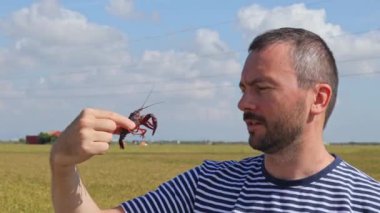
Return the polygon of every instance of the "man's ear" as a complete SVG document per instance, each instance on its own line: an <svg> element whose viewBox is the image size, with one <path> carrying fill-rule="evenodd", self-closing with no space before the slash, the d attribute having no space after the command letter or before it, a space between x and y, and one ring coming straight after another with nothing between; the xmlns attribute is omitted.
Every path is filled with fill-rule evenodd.
<svg viewBox="0 0 380 213"><path fill-rule="evenodd" d="M325 112L327 108L331 98L332 92L331 86L325 83L319 83L317 84L316 84L313 91L314 99L311 108L311 113L315 115L318 114Z"/></svg>

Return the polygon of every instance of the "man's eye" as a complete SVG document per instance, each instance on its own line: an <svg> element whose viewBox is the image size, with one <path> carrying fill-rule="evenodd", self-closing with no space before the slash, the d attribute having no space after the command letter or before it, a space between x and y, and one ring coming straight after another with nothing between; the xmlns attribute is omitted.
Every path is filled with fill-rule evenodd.
<svg viewBox="0 0 380 213"><path fill-rule="evenodd" d="M261 91L269 90L271 88L269 87L257 87L258 90Z"/></svg>

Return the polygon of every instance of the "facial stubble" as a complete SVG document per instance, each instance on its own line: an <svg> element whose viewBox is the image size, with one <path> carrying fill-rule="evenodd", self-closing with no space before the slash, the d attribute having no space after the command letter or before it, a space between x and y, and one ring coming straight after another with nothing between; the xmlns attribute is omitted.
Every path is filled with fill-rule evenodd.
<svg viewBox="0 0 380 213"><path fill-rule="evenodd" d="M304 127L305 117L305 104L302 100L298 100L293 108L289 110L277 110L278 115L279 115L277 119L273 121L269 121L261 116L257 115L248 112L248 117L251 116L259 119L266 129L265 135L261 136L254 133L256 132L249 132L249 140L250 146L254 149L261 151L267 154L274 154L295 143L303 131Z"/></svg>

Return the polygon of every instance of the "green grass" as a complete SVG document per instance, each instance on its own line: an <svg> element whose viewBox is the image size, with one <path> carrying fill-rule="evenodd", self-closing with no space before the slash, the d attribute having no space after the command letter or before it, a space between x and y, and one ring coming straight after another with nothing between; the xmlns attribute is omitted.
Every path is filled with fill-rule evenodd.
<svg viewBox="0 0 380 213"><path fill-rule="evenodd" d="M95 157L79 166L80 173L89 191L100 206L105 208L113 207L123 201L143 194L148 191L153 189L161 183L201 163L206 159L215 160L240 159L259 154L251 149L248 145L157 145L144 147L127 145L126 150L119 150L117 146L112 146L110 151L105 155ZM0 144L0 212L53 212L50 197L50 173L48 161L50 146L45 145ZM380 146L328 146L328 149L376 179L380 181L380 154Z"/></svg>

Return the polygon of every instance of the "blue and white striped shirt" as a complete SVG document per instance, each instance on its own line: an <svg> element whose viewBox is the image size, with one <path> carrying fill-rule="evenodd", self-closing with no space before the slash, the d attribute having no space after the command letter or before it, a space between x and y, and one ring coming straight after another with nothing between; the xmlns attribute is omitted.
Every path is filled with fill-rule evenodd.
<svg viewBox="0 0 380 213"><path fill-rule="evenodd" d="M317 174L304 179L292 181L280 180L270 175L263 166L264 157L262 155L244 159L240 161L225 161L221 162L211 161L206 161L201 165L188 171L161 185L154 191L121 204L122 208L129 213L137 213L158 212L167 213L172 212L176 213L195 212L274 212L380 212L380 183L371 178L338 157L328 166Z"/></svg>

